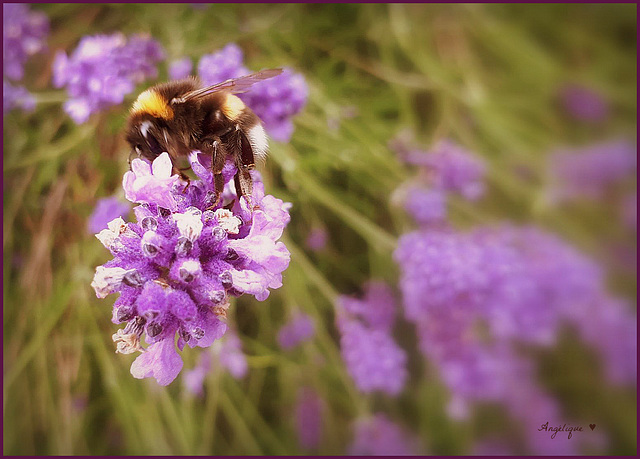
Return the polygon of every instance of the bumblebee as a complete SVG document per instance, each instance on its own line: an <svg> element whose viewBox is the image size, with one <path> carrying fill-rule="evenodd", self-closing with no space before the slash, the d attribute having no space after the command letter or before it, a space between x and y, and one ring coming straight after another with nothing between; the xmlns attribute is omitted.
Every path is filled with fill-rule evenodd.
<svg viewBox="0 0 640 459"><path fill-rule="evenodd" d="M250 201L253 185L250 172L255 166L256 159L262 160L266 157L268 148L267 137L260 119L236 94L246 92L253 84L282 74L282 69L268 69L210 86L203 86L197 78L191 77L156 85L141 93L132 106L129 117L126 138L134 153L151 161L166 151L170 156L176 173L188 182L188 178L180 167L180 161L187 157L191 151L197 150L212 157L211 166L214 179L215 195L212 207L218 204L224 185L222 170L228 158L232 158L238 170L234 178L238 199L243 195Z"/></svg>

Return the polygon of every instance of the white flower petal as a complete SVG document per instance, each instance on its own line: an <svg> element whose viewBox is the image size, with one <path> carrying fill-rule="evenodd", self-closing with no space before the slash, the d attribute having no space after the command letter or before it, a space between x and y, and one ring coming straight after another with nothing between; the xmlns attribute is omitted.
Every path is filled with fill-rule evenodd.
<svg viewBox="0 0 640 459"><path fill-rule="evenodd" d="M218 209L213 213L219 226L223 228L227 233L232 234L239 234L239 227L242 222L238 217L234 216L232 212L226 209Z"/></svg>
<svg viewBox="0 0 640 459"><path fill-rule="evenodd" d="M138 158L132 160L131 165L131 170L134 174L137 179L143 176L147 176L151 175L151 168L150 164L146 161Z"/></svg>
<svg viewBox="0 0 640 459"><path fill-rule="evenodd" d="M155 178L161 179L170 178L172 174L173 168L173 164L169 155L166 151L160 155L153 161L152 168L152 173Z"/></svg>
<svg viewBox="0 0 640 459"><path fill-rule="evenodd" d="M120 285L124 277L128 270L118 267L106 268L103 266L98 266L91 285L94 289L98 298L104 298L109 294L115 292Z"/></svg>
<svg viewBox="0 0 640 459"><path fill-rule="evenodd" d="M201 211L195 208L190 208L184 213L174 213L172 216L177 225L179 233L193 242L199 238L203 228L203 223L201 217Z"/></svg>

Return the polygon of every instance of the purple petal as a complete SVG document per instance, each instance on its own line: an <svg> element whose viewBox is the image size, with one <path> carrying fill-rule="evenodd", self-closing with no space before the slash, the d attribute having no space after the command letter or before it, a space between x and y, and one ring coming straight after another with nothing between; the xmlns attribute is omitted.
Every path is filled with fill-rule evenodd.
<svg viewBox="0 0 640 459"><path fill-rule="evenodd" d="M132 363L130 371L135 378L140 379L151 377L155 378L160 385L165 386L171 383L177 377L183 366L182 360L176 350L173 336L153 344Z"/></svg>

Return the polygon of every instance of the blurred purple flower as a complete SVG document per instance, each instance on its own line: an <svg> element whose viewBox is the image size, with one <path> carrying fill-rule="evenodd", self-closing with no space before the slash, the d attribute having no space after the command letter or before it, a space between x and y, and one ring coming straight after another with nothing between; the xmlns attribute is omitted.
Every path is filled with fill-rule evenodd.
<svg viewBox="0 0 640 459"><path fill-rule="evenodd" d="M390 288L385 283L378 281L370 281L364 285L364 298L360 299L344 296L339 297L339 307L353 318L362 322L371 328L379 329L386 332L391 330L395 321L396 303Z"/></svg>
<svg viewBox="0 0 640 459"><path fill-rule="evenodd" d="M419 447L417 440L411 437L401 428L392 422L383 414L379 413L372 417L366 419L362 419L356 422L354 438L347 452L350 455L367 456L406 456L417 455Z"/></svg>
<svg viewBox="0 0 640 459"><path fill-rule="evenodd" d="M262 120L269 135L277 141L288 142L294 132L292 117L302 111L307 102L308 94L308 87L302 75L293 73L290 69L285 69L281 75L259 83L242 97L247 104Z"/></svg>
<svg viewBox="0 0 640 459"><path fill-rule="evenodd" d="M175 80L186 78L190 75L193 68L193 64L190 57L186 57L172 61L169 65L168 72L170 79Z"/></svg>
<svg viewBox="0 0 640 459"><path fill-rule="evenodd" d="M278 334L278 342L281 348L288 350L295 348L302 343L312 339L315 334L315 326L311 317L302 313L298 313L286 324L281 328Z"/></svg>
<svg viewBox="0 0 640 459"><path fill-rule="evenodd" d="M21 80L24 75L24 65L29 57L44 50L46 46L46 41L49 31L49 20L44 13L30 10L28 4L6 3L3 6L3 76L15 81Z"/></svg>
<svg viewBox="0 0 640 459"><path fill-rule="evenodd" d="M338 298L336 307L338 311L337 324L341 337L340 341L341 353L350 374L359 390L368 393L378 390L391 395L397 395L402 391L408 376L406 367L407 359L406 353L395 342L391 333L395 314L395 302L389 288L382 283L372 282L367 284L365 298L360 300L343 296Z"/></svg>
<svg viewBox="0 0 640 459"><path fill-rule="evenodd" d="M66 87L70 98L64 103L64 109L78 124L86 122L91 114L123 102L125 96L133 91L136 84L157 76L156 64L164 58L164 52L161 46L153 39L142 36L133 36L128 39L120 33L110 35L87 36L82 39L70 57L62 51L57 53L53 65L53 78L55 87Z"/></svg>
<svg viewBox="0 0 640 459"><path fill-rule="evenodd" d="M609 105L602 95L589 88L577 85L567 85L560 91L560 97L565 110L573 117L581 121L595 123L599 123L605 121L609 117L610 109Z"/></svg>
<svg viewBox="0 0 640 459"><path fill-rule="evenodd" d="M269 289L281 286L282 272L289 264L289 253L283 243L277 241L289 221L288 206L274 197L265 195L259 175L254 171L253 203L260 208L251 212L244 198L234 199L232 208L223 208L224 201L211 210L212 200L215 194L209 171L199 163L196 151L189 156L193 170L202 180L192 180L188 188L175 185L165 158L161 156L151 165L142 160L135 160L134 179L124 181L127 198L145 202L133 209L138 223L126 223L121 219L114 220L97 236L115 258L97 269L92 285L98 297L103 298L112 293L120 292L113 309L113 322L127 324L113 336L119 353L143 352L132 365L131 371L135 378L154 377L162 385L169 384L182 369L182 361L173 344L178 334L177 346L182 351L185 345L207 348L225 333L227 327L223 320L229 305L229 297L248 293L263 301L269 294ZM245 372L237 362L233 349L239 350L231 337L220 363L235 374ZM142 178L151 183L150 188L136 185L143 168ZM147 350L142 347L140 339L146 333ZM226 174L227 189L234 175ZM234 360L234 364L226 362L226 358ZM137 194L131 198L132 188Z"/></svg>
<svg viewBox="0 0 640 459"><path fill-rule="evenodd" d="M298 391L295 412L295 423L300 446L308 450L319 447L322 437L322 421L323 401L314 390L304 387Z"/></svg>
<svg viewBox="0 0 640 459"><path fill-rule="evenodd" d="M186 390L193 395L201 398L204 394L204 383L206 376L212 369L212 357L211 352L201 352L196 365L193 369L185 371L183 375L183 384Z"/></svg>
<svg viewBox="0 0 640 459"><path fill-rule="evenodd" d="M313 251L319 251L325 248L327 243L328 236L327 232L324 228L316 227L311 230L308 235L306 240L306 244L309 249Z"/></svg>
<svg viewBox="0 0 640 459"><path fill-rule="evenodd" d="M240 379L244 377L248 374L248 363L245 355L242 350L242 342L235 332L230 332L219 344L218 352L220 364L236 379Z"/></svg>
<svg viewBox="0 0 640 459"><path fill-rule="evenodd" d="M637 147L629 141L623 140L614 140L579 148L567 148L556 151L549 159L549 174L552 180L551 189L551 195L556 202L562 202L579 198L600 199L611 185L626 178L637 174Z"/></svg>
<svg viewBox="0 0 640 459"><path fill-rule="evenodd" d="M3 116L15 108L19 108L28 112L35 109L36 102L34 97L22 86L15 86L3 79Z"/></svg>
<svg viewBox="0 0 640 459"><path fill-rule="evenodd" d="M451 391L453 397L452 414L465 415L468 411L465 406L475 401L496 402L504 404L512 416L528 426L527 432L531 431L540 418L559 423L561 415L554 401L534 385L535 373L533 363L516 352L516 343L544 346L553 345L562 326L572 326L599 352L607 366L607 375L613 383L633 383L636 379L636 321L630 309L607 297L603 274L598 267L560 239L535 228L503 226L496 228L479 228L469 233L433 230L421 230L402 236L394 256L401 269L400 287L403 294L406 318L417 325L420 348L424 355L438 367L440 375ZM530 444L537 454L567 454L556 442L539 441L532 437Z"/></svg>
<svg viewBox="0 0 640 459"><path fill-rule="evenodd" d="M443 222L446 218L447 214L446 205L446 195L441 189L428 189L421 187L413 187L408 190L407 195L404 201L404 208L414 219L418 224L425 225Z"/></svg>
<svg viewBox="0 0 640 459"><path fill-rule="evenodd" d="M471 152L449 140L444 140L437 143L428 151L409 149L404 146L403 140L391 141L391 147L395 149L402 160L408 164L420 166L425 174L427 182L433 187L442 191L459 193L468 200L475 200L481 197L485 191L483 181L485 170L485 164Z"/></svg>
<svg viewBox="0 0 640 459"><path fill-rule="evenodd" d="M130 204L120 201L115 195L110 197L102 198L98 200L93 212L89 218L88 225L88 229L90 233L94 234L98 233L107 227L108 223L119 217L123 217L127 215L130 209Z"/></svg>
<svg viewBox="0 0 640 459"><path fill-rule="evenodd" d="M301 111L306 104L308 96L308 88L303 75L293 73L290 69L285 69L281 75L256 84L247 92L238 96L261 118L269 135L276 140L285 142L289 140L293 132L292 117ZM218 52L203 56L198 65L198 74L205 84L213 84L252 73L243 65L243 52L236 44L231 43Z"/></svg>
<svg viewBox="0 0 640 459"><path fill-rule="evenodd" d="M197 364L193 369L185 371L183 377L183 385L188 392L201 398L204 394L204 382L208 373L213 370L214 364L219 363L221 368L225 369L236 379L240 379L246 376L248 372L248 362L241 348L242 343L237 335L232 329L228 329L223 338L217 341L208 349L200 354Z"/></svg>
<svg viewBox="0 0 640 459"><path fill-rule="evenodd" d="M221 50L213 53L202 56L198 64L198 75L205 85L211 85L222 82L226 80L239 77L251 73L243 64L243 53L239 46L231 42Z"/></svg>

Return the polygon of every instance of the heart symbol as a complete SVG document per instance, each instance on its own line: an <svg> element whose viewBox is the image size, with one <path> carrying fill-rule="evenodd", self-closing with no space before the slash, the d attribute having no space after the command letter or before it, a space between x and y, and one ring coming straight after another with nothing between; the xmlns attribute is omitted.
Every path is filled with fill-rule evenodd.
<svg viewBox="0 0 640 459"><path fill-rule="evenodd" d="M593 432L594 428L595 430L596 425L597 424L589 424L589 426Z"/></svg>

